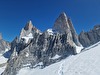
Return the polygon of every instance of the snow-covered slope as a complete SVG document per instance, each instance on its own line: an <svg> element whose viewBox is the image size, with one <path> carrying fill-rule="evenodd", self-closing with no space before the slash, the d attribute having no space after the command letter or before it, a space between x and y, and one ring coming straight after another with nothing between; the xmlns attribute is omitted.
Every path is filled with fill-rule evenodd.
<svg viewBox="0 0 100 75"><path fill-rule="evenodd" d="M43 69L39 69L37 68L33 69L25 68L21 69L17 75L100 75L100 44L98 43L88 48L85 49L88 51L85 51L77 55L74 55L70 56L67 58L59 62L49 66Z"/></svg>
<svg viewBox="0 0 100 75"><path fill-rule="evenodd" d="M5 70L7 61L9 59L5 58L1 53L0 56L0 74Z"/></svg>

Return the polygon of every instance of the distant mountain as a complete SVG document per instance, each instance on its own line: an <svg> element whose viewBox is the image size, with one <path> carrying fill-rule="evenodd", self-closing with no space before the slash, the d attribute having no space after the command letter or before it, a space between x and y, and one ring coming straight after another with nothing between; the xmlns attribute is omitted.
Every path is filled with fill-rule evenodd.
<svg viewBox="0 0 100 75"><path fill-rule="evenodd" d="M70 43L72 40L77 46L81 46L80 42L79 42L77 33L76 32L74 27L73 26L72 22L69 17L68 18L64 12L62 13L61 13L59 17L57 19L53 27L54 30L62 34L67 34L68 39L66 40Z"/></svg>
<svg viewBox="0 0 100 75"><path fill-rule="evenodd" d="M2 38L2 34L0 32L0 53L4 53L5 51L10 49L10 43L6 41Z"/></svg>
<svg viewBox="0 0 100 75"><path fill-rule="evenodd" d="M80 53L83 49L83 48L87 46L87 47L99 41L100 37L99 36L99 30L100 30L99 26L97 26L93 29L92 34L89 35L92 37L92 35L97 38L99 39L92 39L88 38L87 39L88 35L83 34L83 32L78 36L70 18L64 13L64 12L60 14L56 20L53 27L50 29L45 30L47 31L42 32L37 28L34 26L33 25L31 21L29 21L21 31L20 36L15 38L11 43L11 51L10 49L11 54L7 63L7 65L5 71L1 74L4 75L17 75L18 71L22 69L23 68L27 67L31 69L36 68L44 69L46 67L51 65L52 64L59 62L68 57L72 55L74 55ZM88 39L93 43L86 44L88 43Z"/></svg>
<svg viewBox="0 0 100 75"><path fill-rule="evenodd" d="M79 36L79 40L81 44L85 47L87 47L96 43L99 41L100 41L100 25L95 25L97 26L93 26L95 27L91 30L87 32L82 31Z"/></svg>
<svg viewBox="0 0 100 75"><path fill-rule="evenodd" d="M10 42L5 41L2 37L2 34L0 32L0 74L3 72L6 66L8 58L6 57L10 56L11 53L9 51L11 47L11 46ZM9 53L6 53L7 52Z"/></svg>

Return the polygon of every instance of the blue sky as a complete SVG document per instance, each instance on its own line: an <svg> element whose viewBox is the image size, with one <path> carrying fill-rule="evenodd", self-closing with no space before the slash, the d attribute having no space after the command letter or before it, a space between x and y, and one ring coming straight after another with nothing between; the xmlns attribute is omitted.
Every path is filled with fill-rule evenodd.
<svg viewBox="0 0 100 75"><path fill-rule="evenodd" d="M16 37L14 36L18 36L21 30L25 25L27 21L32 20L34 26L35 26L39 29L43 31L47 29L52 27L56 19L59 15L60 13L64 11L71 19L76 30L78 34L83 30L85 30L86 31L92 29L94 25L99 24L100 24L100 0L0 0L0 32L2 33L5 40L11 41Z"/></svg>

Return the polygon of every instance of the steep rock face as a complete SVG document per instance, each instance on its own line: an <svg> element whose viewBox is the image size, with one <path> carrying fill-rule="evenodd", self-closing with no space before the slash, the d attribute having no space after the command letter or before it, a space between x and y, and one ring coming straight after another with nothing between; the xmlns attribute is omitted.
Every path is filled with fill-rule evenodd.
<svg viewBox="0 0 100 75"><path fill-rule="evenodd" d="M79 44L78 36L76 32L70 19L71 18L68 18L64 12L60 14L60 15L55 22L53 29L54 30L62 34L68 34L69 38L68 37L69 42L73 40L73 41L77 46L81 46L80 42Z"/></svg>
<svg viewBox="0 0 100 75"><path fill-rule="evenodd" d="M14 37L16 38L11 42L11 50L15 50L14 49L18 43L19 42L19 38L18 37Z"/></svg>
<svg viewBox="0 0 100 75"><path fill-rule="evenodd" d="M100 25L96 25L95 27L94 25L94 28L88 32L86 32L82 31L79 36L79 40L81 44L85 47L87 47L96 43L100 41Z"/></svg>
<svg viewBox="0 0 100 75"><path fill-rule="evenodd" d="M61 60L69 56L70 55L75 54L76 52L76 46L80 46L81 45L78 40L78 37L74 28L70 20L70 19L67 18L65 13L62 13L58 18L55 23L53 29L49 29L46 31L42 33L38 29L33 26L31 21L27 23L25 27L23 28L21 32L19 40L17 37L12 43L12 47L11 48L13 52L12 53L10 58L8 62L8 64L5 70L2 75L16 75L19 70L24 67L34 68L38 67L43 68ZM54 58L55 56L60 56L55 58ZM40 64L41 63L43 64Z"/></svg>
<svg viewBox="0 0 100 75"><path fill-rule="evenodd" d="M40 29L39 31L35 26L34 27L31 21L29 21L24 28L22 28L20 35L20 39L25 36L29 35L30 33L34 33L32 34L36 33L40 33Z"/></svg>
<svg viewBox="0 0 100 75"><path fill-rule="evenodd" d="M4 53L5 51L10 49L10 43L4 40L3 39L1 33L0 36L0 53Z"/></svg>
<svg viewBox="0 0 100 75"><path fill-rule="evenodd" d="M24 28L26 30L30 30L30 32L33 28L32 22L30 21L29 21Z"/></svg>
<svg viewBox="0 0 100 75"><path fill-rule="evenodd" d="M70 29L68 22L68 18L64 12L63 13L62 12L56 20L54 24L54 25L53 29L59 32L60 33L64 33L62 34L68 33L68 32Z"/></svg>
<svg viewBox="0 0 100 75"><path fill-rule="evenodd" d="M0 32L0 41L2 38L2 34Z"/></svg>
<svg viewBox="0 0 100 75"><path fill-rule="evenodd" d="M17 72L18 71L22 68L24 67L35 68L39 66L41 67L39 68L44 68L44 67L56 62L61 60L62 59L63 59L68 56L72 54L74 54L74 52L75 48L65 41L67 41L67 35L58 35L54 36L48 35L45 33L43 33L43 34L39 36L37 34L36 39L35 37L32 41L25 49L21 50L19 54L18 55L17 57L16 54L17 52L14 50L11 56L11 57L8 62L8 65L4 73L2 74L5 75L15 75ZM55 56L58 55L61 57L55 59L51 59ZM42 65L37 65L37 64L41 63L39 62L42 62ZM12 66L14 67L11 67Z"/></svg>

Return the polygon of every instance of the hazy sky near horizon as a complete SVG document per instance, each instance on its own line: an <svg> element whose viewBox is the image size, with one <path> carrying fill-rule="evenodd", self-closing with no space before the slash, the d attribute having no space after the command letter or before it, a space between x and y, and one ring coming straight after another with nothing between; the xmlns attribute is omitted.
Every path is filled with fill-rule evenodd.
<svg viewBox="0 0 100 75"><path fill-rule="evenodd" d="M42 31L46 31L45 30L52 27L56 19L59 15L62 12L66 12L67 16L69 16L71 19L76 30L78 34L83 30L85 30L86 31L91 29L95 25L100 24L100 0L0 0L0 31L3 35L3 37L5 40L12 41L17 35L18 37L21 30L29 20L32 20L34 26L35 26Z"/></svg>

